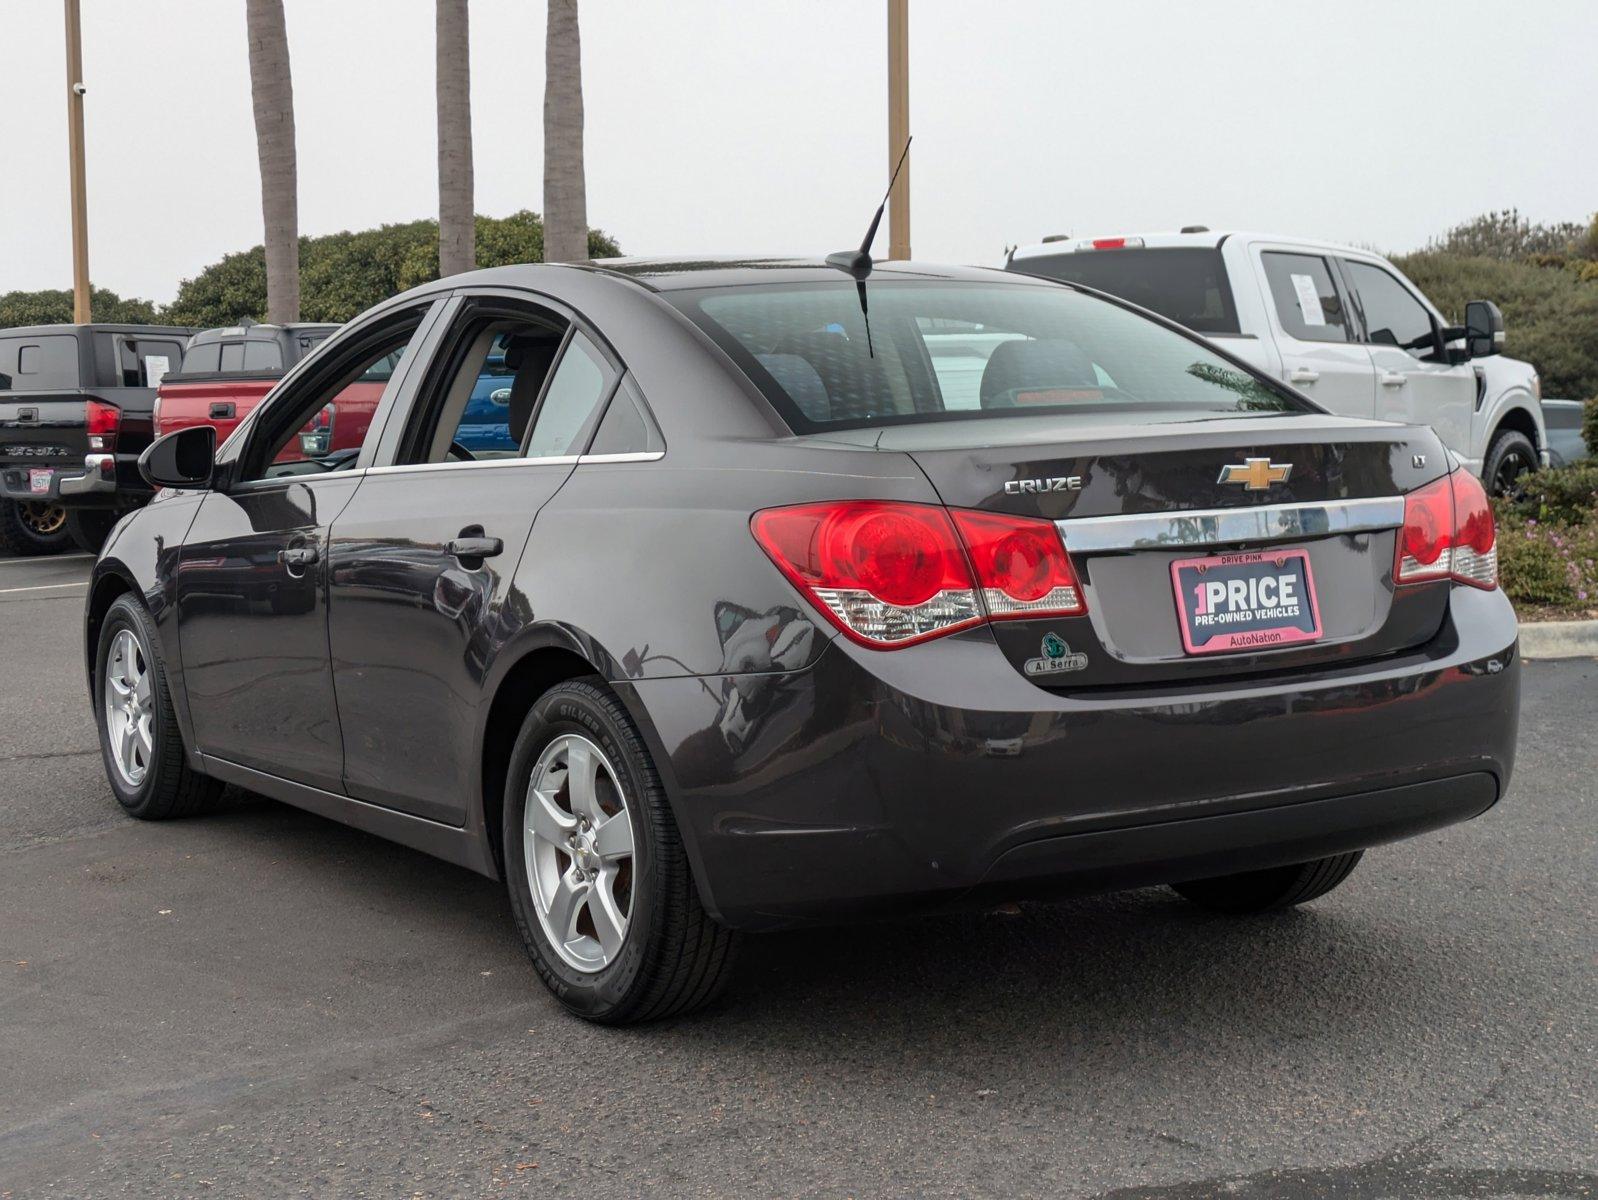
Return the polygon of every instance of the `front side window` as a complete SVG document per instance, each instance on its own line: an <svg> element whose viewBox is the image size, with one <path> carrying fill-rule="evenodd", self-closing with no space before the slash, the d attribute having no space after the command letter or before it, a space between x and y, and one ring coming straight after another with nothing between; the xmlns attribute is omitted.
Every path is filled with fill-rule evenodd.
<svg viewBox="0 0 1598 1200"><path fill-rule="evenodd" d="M269 403L256 411L240 473L240 480L316 476L352 467L371 432L375 414L394 375L394 366L414 341L426 308L391 317L382 327L348 339L347 348L296 381L291 390L274 394Z"/></svg>
<svg viewBox="0 0 1598 1200"><path fill-rule="evenodd" d="M835 283L728 287L665 293L739 364L793 429L801 431L1012 413L1112 412L1132 408L1200 413L1299 412L1301 402L1190 338L1102 298L1037 284L868 281L865 314L852 279Z"/></svg>
<svg viewBox="0 0 1598 1200"><path fill-rule="evenodd" d="M1393 275L1383 269L1361 262L1345 260L1344 267L1355 290L1364 316L1368 342L1402 348L1412 352L1429 353L1434 349L1434 335L1430 313Z"/></svg>
<svg viewBox="0 0 1598 1200"><path fill-rule="evenodd" d="M1262 259L1275 309L1283 332L1300 341L1345 343L1355 341L1341 295L1333 281L1329 265L1323 257L1279 252L1264 252Z"/></svg>

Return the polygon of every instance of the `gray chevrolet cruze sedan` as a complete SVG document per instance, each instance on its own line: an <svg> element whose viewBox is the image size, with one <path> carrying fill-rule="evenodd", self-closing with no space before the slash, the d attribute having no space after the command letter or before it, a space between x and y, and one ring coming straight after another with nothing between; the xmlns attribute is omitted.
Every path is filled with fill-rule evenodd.
<svg viewBox="0 0 1598 1200"><path fill-rule="evenodd" d="M1343 882L1365 848L1479 815L1501 798L1513 767L1519 685L1516 620L1497 582L1494 523L1480 485L1427 430L1332 415L1175 325L1088 290L998 272L891 263L860 279L816 261L623 262L493 269L430 284L371 309L298 365L220 448L206 427L176 432L147 450L142 469L164 491L115 530L95 568L85 617L88 673L111 790L135 817L196 813L232 782L503 879L534 966L561 1002L589 1019L619 1023L683 1013L718 993L742 931L1082 890L1165 884L1207 908L1245 914L1306 902ZM504 409L504 435L458 436L484 395ZM380 361L392 369L375 408L345 391ZM299 437L311 420L368 422L363 439Z"/></svg>

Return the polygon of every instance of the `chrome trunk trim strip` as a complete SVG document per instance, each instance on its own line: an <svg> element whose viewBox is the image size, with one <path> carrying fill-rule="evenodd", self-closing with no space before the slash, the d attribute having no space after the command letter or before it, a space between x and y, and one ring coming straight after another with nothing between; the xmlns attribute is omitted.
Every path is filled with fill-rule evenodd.
<svg viewBox="0 0 1598 1200"><path fill-rule="evenodd" d="M1056 522L1068 551L1091 553L1261 542L1396 528L1403 524L1404 500L1403 496L1313 503L1123 515L1060 520Z"/></svg>

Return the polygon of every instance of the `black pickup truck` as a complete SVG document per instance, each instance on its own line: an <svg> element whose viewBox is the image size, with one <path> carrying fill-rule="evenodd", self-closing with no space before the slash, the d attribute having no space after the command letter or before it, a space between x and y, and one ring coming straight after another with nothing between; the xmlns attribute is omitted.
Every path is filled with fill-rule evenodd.
<svg viewBox="0 0 1598 1200"><path fill-rule="evenodd" d="M164 375L181 369L185 343L193 330L179 327L92 324L35 326L0 330L0 553L45 554L71 543L96 552L120 514L147 501L151 492L136 468L139 455L152 439L155 391Z"/></svg>

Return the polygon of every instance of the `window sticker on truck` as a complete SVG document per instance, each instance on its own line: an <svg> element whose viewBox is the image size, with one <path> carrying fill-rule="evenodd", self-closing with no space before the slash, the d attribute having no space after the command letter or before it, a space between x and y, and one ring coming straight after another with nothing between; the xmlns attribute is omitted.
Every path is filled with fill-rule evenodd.
<svg viewBox="0 0 1598 1200"><path fill-rule="evenodd" d="M1291 279L1305 324L1313 326L1325 326L1327 322L1315 282L1311 275L1293 273Z"/></svg>

